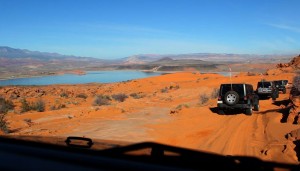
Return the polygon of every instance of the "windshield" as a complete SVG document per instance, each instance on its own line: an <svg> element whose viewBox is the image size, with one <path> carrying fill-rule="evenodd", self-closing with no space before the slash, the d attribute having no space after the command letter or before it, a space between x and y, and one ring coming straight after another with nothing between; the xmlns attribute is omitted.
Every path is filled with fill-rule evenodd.
<svg viewBox="0 0 300 171"><path fill-rule="evenodd" d="M271 83L269 82L258 82L257 87L260 88L258 87L267 88L271 87Z"/></svg>
<svg viewBox="0 0 300 171"><path fill-rule="evenodd" d="M233 85L229 84L225 84L221 86L221 92L222 96L224 96L226 92L231 91L236 91L240 96L244 96L244 85L242 84L231 84Z"/></svg>
<svg viewBox="0 0 300 171"><path fill-rule="evenodd" d="M284 85L284 82L282 81L274 81L275 85Z"/></svg>
<svg viewBox="0 0 300 171"><path fill-rule="evenodd" d="M240 2L236 0L226 1L191 0L187 1L174 0L139 0L100 0L78 1L64 0L42 1L31 0L23 1L10 0L0 2L0 136L21 137L25 136L40 137L47 142L66 144L64 140L69 136L90 138L96 142L110 141L114 144L106 147L115 147L119 144L130 144L148 141L228 156L249 156L270 161L299 164L299 137L300 125L297 102L298 96L292 98L290 93L295 91L293 80L299 71L299 32L300 22L298 13L300 1L278 1L274 3L255 1ZM286 79L289 83L285 92L253 92L252 87L270 87L272 80ZM231 94L225 100L218 96L232 88L239 93ZM243 91L249 92L244 98Z"/></svg>

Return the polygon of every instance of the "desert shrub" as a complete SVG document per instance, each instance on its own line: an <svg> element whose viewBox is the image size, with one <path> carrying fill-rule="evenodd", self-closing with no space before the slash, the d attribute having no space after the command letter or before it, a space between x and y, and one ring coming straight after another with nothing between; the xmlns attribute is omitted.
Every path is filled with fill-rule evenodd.
<svg viewBox="0 0 300 171"><path fill-rule="evenodd" d="M168 93L168 87L164 87L166 88L161 89L161 93Z"/></svg>
<svg viewBox="0 0 300 171"><path fill-rule="evenodd" d="M50 110L58 110L62 108L66 108L66 105L64 104L59 104L56 106L57 105L52 105L50 108Z"/></svg>
<svg viewBox="0 0 300 171"><path fill-rule="evenodd" d="M211 96L209 96L213 99L218 98L219 94L219 89L216 88L215 87L211 93Z"/></svg>
<svg viewBox="0 0 300 171"><path fill-rule="evenodd" d="M132 93L129 95L135 99L139 99L145 97L145 95L141 93Z"/></svg>
<svg viewBox="0 0 300 171"><path fill-rule="evenodd" d="M60 97L68 98L69 97L67 93L66 92L62 92L60 95Z"/></svg>
<svg viewBox="0 0 300 171"><path fill-rule="evenodd" d="M57 110L56 106L54 105L52 105L52 107L51 105L49 109L52 110Z"/></svg>
<svg viewBox="0 0 300 171"><path fill-rule="evenodd" d="M62 108L66 108L66 105L64 104L60 104L58 107L59 109Z"/></svg>
<svg viewBox="0 0 300 171"><path fill-rule="evenodd" d="M175 90L180 88L179 85L174 86L172 85L170 86L169 87L170 91L171 89L175 89Z"/></svg>
<svg viewBox="0 0 300 171"><path fill-rule="evenodd" d="M187 108L191 107L187 104L181 104L176 107L177 110L181 110L183 107Z"/></svg>
<svg viewBox="0 0 300 171"><path fill-rule="evenodd" d="M201 94L200 97L200 103L202 104L206 104L204 103L208 102L209 98L207 94Z"/></svg>
<svg viewBox="0 0 300 171"><path fill-rule="evenodd" d="M43 101L40 99L33 103L29 103L26 99L22 99L21 102L21 113L28 112L26 111L34 110L40 112L46 111L45 110L45 105L44 101Z"/></svg>
<svg viewBox="0 0 300 171"><path fill-rule="evenodd" d="M45 104L43 100L40 99L38 100L34 103L33 103L32 107L31 105L32 110L35 110L39 112L44 112L45 110Z"/></svg>
<svg viewBox="0 0 300 171"><path fill-rule="evenodd" d="M129 96L133 97L135 99L139 99L139 94L137 93L131 93Z"/></svg>
<svg viewBox="0 0 300 171"><path fill-rule="evenodd" d="M78 98L82 98L85 99L89 96L85 95L87 94L81 93L75 96Z"/></svg>
<svg viewBox="0 0 300 171"><path fill-rule="evenodd" d="M31 110L31 107L26 99L22 99L21 102L21 113L26 112Z"/></svg>
<svg viewBox="0 0 300 171"><path fill-rule="evenodd" d="M14 105L12 101L8 100L6 100L2 97L0 97L0 131L1 129L4 133L8 133L9 132L8 127L8 123L5 118L6 113L10 110L14 109Z"/></svg>
<svg viewBox="0 0 300 171"><path fill-rule="evenodd" d="M124 102L127 97L128 99L128 96L127 95L123 93L118 93L120 94L116 94L112 95L112 98L115 100L120 102Z"/></svg>
<svg viewBox="0 0 300 171"><path fill-rule="evenodd" d="M0 130L1 130L5 133L7 134L9 132L8 127L8 123L5 118L5 113L1 113L3 114L0 114Z"/></svg>
<svg viewBox="0 0 300 171"><path fill-rule="evenodd" d="M111 100L111 98L109 96L105 95L97 95L94 100L93 103L94 106L109 105Z"/></svg>
<svg viewBox="0 0 300 171"><path fill-rule="evenodd" d="M0 114L4 114L8 112L10 110L14 109L14 105L12 101L11 100L7 100L2 97L0 97Z"/></svg>

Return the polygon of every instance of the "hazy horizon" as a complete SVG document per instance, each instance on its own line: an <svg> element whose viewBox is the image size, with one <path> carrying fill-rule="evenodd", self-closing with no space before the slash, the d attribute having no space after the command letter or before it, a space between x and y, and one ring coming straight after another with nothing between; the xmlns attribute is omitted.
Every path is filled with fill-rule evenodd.
<svg viewBox="0 0 300 171"><path fill-rule="evenodd" d="M297 53L291 54L293 53L279 54L281 53L273 54L251 54L233 53L220 53L208 52L190 53L172 54L133 54L128 56L118 57L111 59L103 58L99 57L83 56L77 56L73 54L63 54L56 52L52 52L38 51L31 49L25 49L12 47L6 46L1 46L0 44L0 48L9 48L21 50L26 51L36 52L45 53L55 54L67 56L81 57L86 58L94 58L108 60L118 60L131 57L138 56L144 56L163 57L170 57L175 56L194 55L199 55L203 54L203 55L207 54L210 55L214 54L219 55L239 55L243 56L247 55L251 56L260 56L260 57L264 56L268 56L289 57L293 57L293 55L298 55Z"/></svg>

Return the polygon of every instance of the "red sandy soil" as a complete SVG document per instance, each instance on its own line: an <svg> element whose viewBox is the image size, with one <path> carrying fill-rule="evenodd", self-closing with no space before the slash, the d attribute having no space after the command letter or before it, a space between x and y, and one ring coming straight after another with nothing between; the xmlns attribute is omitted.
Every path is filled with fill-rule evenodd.
<svg viewBox="0 0 300 171"><path fill-rule="evenodd" d="M289 123L281 123L282 115L281 110L285 108L284 102L289 99L289 94L283 94L274 102L270 99L260 101L260 111L248 116L242 113L227 115L217 115L216 110L217 99L211 97L212 92L219 87L221 83L230 83L230 78L215 74L206 74L183 72L117 83L103 84L63 85L39 86L13 86L0 88L0 95L6 98L11 98L16 106L14 110L9 112L6 117L9 124L10 135L57 136L61 137L74 136L83 136L95 139L101 139L133 142L153 141L166 144L194 149L227 155L235 155L254 156L262 159L290 163L299 163L294 148L293 142L284 137L292 131L300 128L300 125ZM285 79L292 81L295 74L279 72L275 74L248 76L248 74L240 74L232 77L232 83L249 83L256 87L257 82L262 79L270 80ZM112 95L124 92L129 97L123 102L112 100L110 105L94 106L93 102L96 95ZM20 99L25 98L29 101L43 100L46 104L46 110L42 112L31 111L22 113ZM202 104L200 98L205 93L210 99ZM67 107L56 110L50 110L60 105L64 105ZM87 95L86 99L77 97L80 93ZM140 98L134 98L129 95L136 92ZM65 93L69 97L60 97Z"/></svg>

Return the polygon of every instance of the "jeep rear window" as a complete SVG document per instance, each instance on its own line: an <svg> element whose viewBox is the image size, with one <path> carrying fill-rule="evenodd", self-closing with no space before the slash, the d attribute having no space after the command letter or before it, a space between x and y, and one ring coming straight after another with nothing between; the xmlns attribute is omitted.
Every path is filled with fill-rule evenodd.
<svg viewBox="0 0 300 171"><path fill-rule="evenodd" d="M283 82L281 81L275 81L273 82L277 85L283 85Z"/></svg>
<svg viewBox="0 0 300 171"><path fill-rule="evenodd" d="M244 96L244 89L243 84L232 84L232 90L237 92L240 96ZM231 84L224 84L226 85L222 85L221 90L222 96L224 96L226 92L231 91Z"/></svg>
<svg viewBox="0 0 300 171"><path fill-rule="evenodd" d="M258 82L257 88L258 87L267 87L267 88L271 86L271 83L269 82Z"/></svg>

